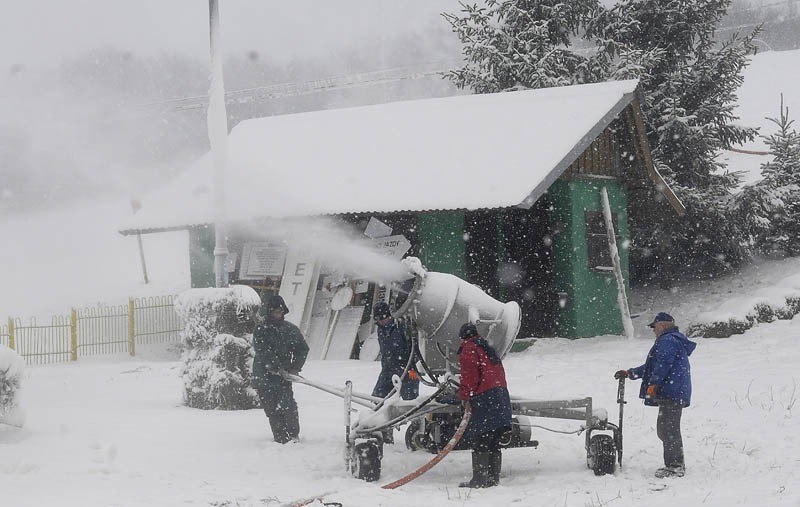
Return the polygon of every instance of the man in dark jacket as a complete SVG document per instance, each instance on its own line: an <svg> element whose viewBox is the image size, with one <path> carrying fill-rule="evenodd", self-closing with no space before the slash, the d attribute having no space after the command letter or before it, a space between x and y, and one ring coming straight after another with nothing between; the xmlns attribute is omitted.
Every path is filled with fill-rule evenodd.
<svg viewBox="0 0 800 507"><path fill-rule="evenodd" d="M502 436L511 429L512 409L503 366L500 358L488 342L479 335L476 326L470 322L461 326L459 334L462 342L458 351L460 368L460 382L459 397L462 401L471 403L471 418L464 437L472 443L472 459L473 477L469 482L459 483L459 487L482 488L495 486L499 484L502 461L502 454L500 443Z"/></svg>
<svg viewBox="0 0 800 507"><path fill-rule="evenodd" d="M689 357L697 346L678 330L671 315L660 311L649 325L653 329L656 339L648 354L645 364L626 370L620 370L615 373L615 378L642 379L639 397L644 400L645 405L660 407L657 422L657 434L663 445L664 467L657 470L655 476L659 478L670 477L682 477L685 473L685 465L680 425L683 408L690 405L692 389Z"/></svg>
<svg viewBox="0 0 800 507"><path fill-rule="evenodd" d="M392 376L397 375L401 378L401 398L405 400L417 399L419 392L419 377L413 360L409 365L409 359L412 354L412 342L406 338L404 326L396 321L392 316L388 304L384 302L378 302L373 309L373 315L378 327L377 331L381 360L381 371L372 392L372 396L384 398L393 390ZM408 365L409 369L405 376L401 376Z"/></svg>
<svg viewBox="0 0 800 507"><path fill-rule="evenodd" d="M292 383L281 376L283 372L294 374L299 373L305 362L309 349L299 329L293 324L284 319L289 310L281 296L275 295L268 300L265 307L266 317L255 329L253 339L255 355L253 365L253 383L258 395L263 409L269 420L274 439L278 443L285 443L298 440L300 430L298 408L293 395Z"/></svg>

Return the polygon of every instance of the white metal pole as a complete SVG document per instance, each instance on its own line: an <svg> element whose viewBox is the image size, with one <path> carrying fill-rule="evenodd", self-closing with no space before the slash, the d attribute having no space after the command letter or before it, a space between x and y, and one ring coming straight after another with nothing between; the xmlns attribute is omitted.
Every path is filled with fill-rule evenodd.
<svg viewBox="0 0 800 507"><path fill-rule="evenodd" d="M601 187L601 197L603 210L603 214L606 226L608 242L616 280L618 289L618 301L621 313L622 322L627 338L634 338L634 332L629 310L624 282L621 269L621 264L617 246L610 205L606 187Z"/></svg>
<svg viewBox="0 0 800 507"><path fill-rule="evenodd" d="M225 200L225 167L227 159L227 138L228 130L223 77L221 41L218 0L209 0L209 14L211 69L211 82L209 94L209 104L207 118L207 126L213 161L214 202L215 206L215 237L214 260L215 287L228 287L228 276L226 265L228 255L226 230L225 223L226 219Z"/></svg>

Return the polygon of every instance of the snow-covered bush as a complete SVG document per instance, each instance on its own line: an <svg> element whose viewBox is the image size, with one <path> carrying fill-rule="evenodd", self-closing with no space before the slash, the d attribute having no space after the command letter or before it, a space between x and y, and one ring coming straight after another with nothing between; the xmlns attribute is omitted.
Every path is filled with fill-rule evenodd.
<svg viewBox="0 0 800 507"><path fill-rule="evenodd" d="M254 321L260 306L260 298L252 288L245 286L232 286L228 288L189 289L176 298L175 309L186 324L182 334L184 350L182 357L182 375L184 386L184 401L189 407L205 409L249 409L258 406L258 399L250 384L253 357L252 336Z"/></svg>
<svg viewBox="0 0 800 507"><path fill-rule="evenodd" d="M18 392L20 387L25 366L25 363L21 356L5 345L0 345L0 422L15 426L21 426L24 422L24 414L18 403Z"/></svg>
<svg viewBox="0 0 800 507"><path fill-rule="evenodd" d="M692 337L725 338L735 334L741 334L760 323L772 322L778 319L786 320L791 319L800 312L800 274L783 279L778 285L756 291L753 295L743 296L726 301L715 310L700 314L696 321L687 327L687 334Z"/></svg>

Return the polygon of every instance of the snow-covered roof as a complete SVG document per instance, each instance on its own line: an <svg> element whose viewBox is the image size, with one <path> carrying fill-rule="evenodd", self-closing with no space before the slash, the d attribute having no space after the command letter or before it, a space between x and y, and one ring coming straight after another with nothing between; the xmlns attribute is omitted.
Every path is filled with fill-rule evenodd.
<svg viewBox="0 0 800 507"><path fill-rule="evenodd" d="M247 120L237 125L229 135L225 182L228 221L267 217L275 218L366 212L386 212L531 206L602 131L633 100L638 81L630 80L566 87L399 102L352 108L320 111ZM212 158L209 152L166 187L142 199L142 207L122 232L166 230L214 222Z"/></svg>

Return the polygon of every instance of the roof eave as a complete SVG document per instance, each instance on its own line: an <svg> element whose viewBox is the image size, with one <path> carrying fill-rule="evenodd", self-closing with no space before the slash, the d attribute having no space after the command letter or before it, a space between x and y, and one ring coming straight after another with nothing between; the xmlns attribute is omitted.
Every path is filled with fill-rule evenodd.
<svg viewBox="0 0 800 507"><path fill-rule="evenodd" d="M624 94L608 111L579 141L566 155L528 195L517 207L528 209L541 197L584 151L589 148L594 140L635 100L638 87L632 91Z"/></svg>

